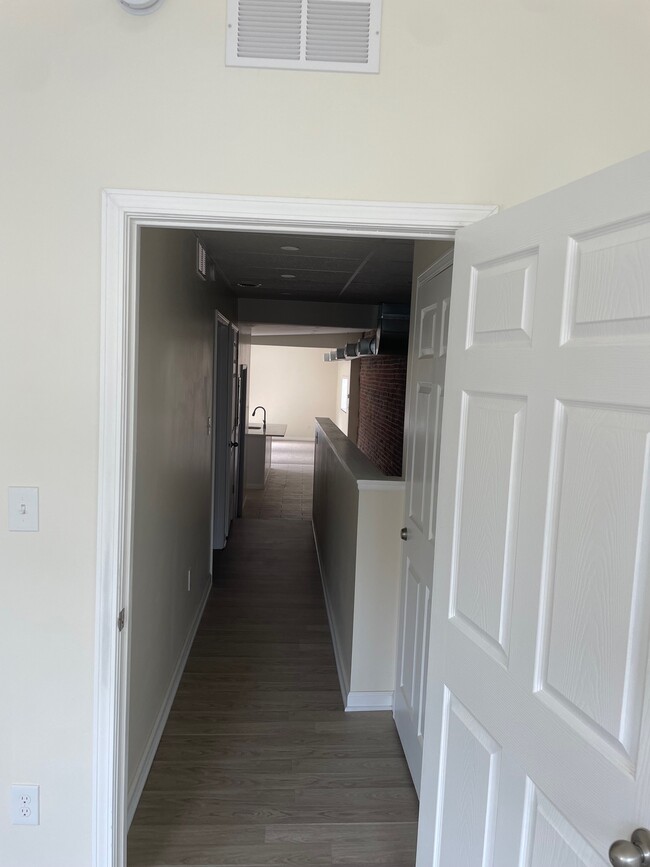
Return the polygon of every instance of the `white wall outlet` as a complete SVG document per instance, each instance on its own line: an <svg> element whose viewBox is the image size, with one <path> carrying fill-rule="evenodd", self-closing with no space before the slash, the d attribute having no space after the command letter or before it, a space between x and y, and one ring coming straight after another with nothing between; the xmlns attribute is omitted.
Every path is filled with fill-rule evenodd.
<svg viewBox="0 0 650 867"><path fill-rule="evenodd" d="M39 489L35 487L9 487L9 508L8 515L9 531L16 532L39 532Z"/></svg>
<svg viewBox="0 0 650 867"><path fill-rule="evenodd" d="M39 786L35 785L13 785L11 788L11 806L12 824L19 825L39 825L40 821Z"/></svg>
<svg viewBox="0 0 650 867"><path fill-rule="evenodd" d="M188 569L187 576L187 591L190 592L191 590L191 569Z"/></svg>

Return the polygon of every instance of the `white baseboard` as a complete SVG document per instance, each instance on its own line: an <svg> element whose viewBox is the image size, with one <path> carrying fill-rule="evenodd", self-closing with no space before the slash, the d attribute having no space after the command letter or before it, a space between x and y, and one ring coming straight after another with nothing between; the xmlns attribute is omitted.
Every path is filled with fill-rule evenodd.
<svg viewBox="0 0 650 867"><path fill-rule="evenodd" d="M373 711L385 711L393 709L394 699L394 695L393 691L380 691L378 692L350 692L347 697L345 711L350 712Z"/></svg>
<svg viewBox="0 0 650 867"><path fill-rule="evenodd" d="M326 610L329 624L340 687L344 705L347 709L347 703L349 692L349 683L343 665L343 655L333 617L327 590L315 526L312 519L312 528L323 590Z"/></svg>
<svg viewBox="0 0 650 867"><path fill-rule="evenodd" d="M164 701L150 735L143 755L138 765L132 784L129 789L127 804L127 829L131 824L133 819L148 776L172 706L186 663L212 587L211 579L207 584L205 592L189 631L165 696Z"/></svg>

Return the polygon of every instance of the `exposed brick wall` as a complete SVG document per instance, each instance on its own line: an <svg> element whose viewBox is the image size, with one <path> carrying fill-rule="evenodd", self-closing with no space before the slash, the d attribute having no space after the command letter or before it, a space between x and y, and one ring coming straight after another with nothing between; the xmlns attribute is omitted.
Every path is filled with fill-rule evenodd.
<svg viewBox="0 0 650 867"><path fill-rule="evenodd" d="M402 458L407 362L406 356L388 356L365 357L359 358L359 412L357 442L359 448L385 475L396 476L402 475Z"/></svg>

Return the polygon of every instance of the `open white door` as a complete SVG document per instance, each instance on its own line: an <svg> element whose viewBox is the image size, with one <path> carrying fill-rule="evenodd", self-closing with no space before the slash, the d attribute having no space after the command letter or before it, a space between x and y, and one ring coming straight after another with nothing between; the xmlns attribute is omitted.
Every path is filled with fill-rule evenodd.
<svg viewBox="0 0 650 867"><path fill-rule="evenodd" d="M452 256L450 252L418 277L412 308L409 347L405 478L406 482L405 513L406 538L403 549L394 718L416 789L420 790L428 658L437 492L438 488L439 452L445 370L448 317L451 290Z"/></svg>
<svg viewBox="0 0 650 867"><path fill-rule="evenodd" d="M214 394L213 401L214 422L213 499L213 522L212 543L213 549L218 550L225 548L230 522L230 510L231 436L232 377L231 350L232 344L230 322L216 311L215 318Z"/></svg>
<svg viewBox="0 0 650 867"><path fill-rule="evenodd" d="M228 537L232 521L237 515L238 490L239 480L240 442L241 438L240 429L240 417L239 394L240 387L239 368L239 329L231 323L230 340L229 344L230 350L229 358L230 380L230 433L228 442L229 454L229 466L227 498L227 513L225 529L225 536Z"/></svg>
<svg viewBox="0 0 650 867"><path fill-rule="evenodd" d="M604 867L611 842L650 824L650 698L648 660L650 615L650 153L597 174L457 233L443 420L418 856L417 867Z"/></svg>

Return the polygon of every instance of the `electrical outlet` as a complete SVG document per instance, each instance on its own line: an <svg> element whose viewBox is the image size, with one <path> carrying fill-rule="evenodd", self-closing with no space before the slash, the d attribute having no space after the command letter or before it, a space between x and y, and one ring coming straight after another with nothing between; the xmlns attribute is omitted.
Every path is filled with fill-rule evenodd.
<svg viewBox="0 0 650 867"><path fill-rule="evenodd" d="M19 825L40 825L39 786L29 785L13 785L11 788L11 802L12 824Z"/></svg>
<svg viewBox="0 0 650 867"><path fill-rule="evenodd" d="M188 569L187 576L187 591L190 592L191 590L191 569Z"/></svg>

